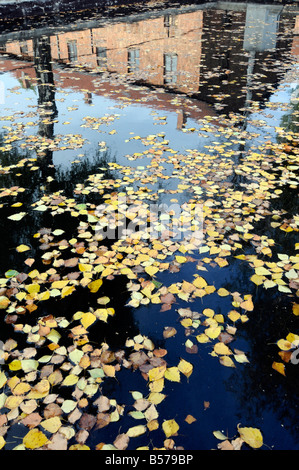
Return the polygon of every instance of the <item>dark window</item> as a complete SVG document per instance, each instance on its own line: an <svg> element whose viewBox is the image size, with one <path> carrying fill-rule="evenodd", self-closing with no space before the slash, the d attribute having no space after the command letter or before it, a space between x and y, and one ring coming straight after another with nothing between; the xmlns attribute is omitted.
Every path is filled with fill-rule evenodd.
<svg viewBox="0 0 299 470"><path fill-rule="evenodd" d="M164 15L164 28L166 29L168 38L169 37L173 37L175 34L175 30L176 16L174 15Z"/></svg>
<svg viewBox="0 0 299 470"><path fill-rule="evenodd" d="M164 15L164 27L169 28L167 27L174 26L175 26L175 16L173 15L171 15L167 14L169 15Z"/></svg>
<svg viewBox="0 0 299 470"><path fill-rule="evenodd" d="M102 47L96 47L97 67L106 68L107 64L107 49Z"/></svg>
<svg viewBox="0 0 299 470"><path fill-rule="evenodd" d="M68 57L70 62L74 62L77 61L78 57L77 48L77 42L76 40L72 40L67 43L68 51Z"/></svg>
<svg viewBox="0 0 299 470"><path fill-rule="evenodd" d="M164 83L167 84L175 84L177 81L177 54L164 54Z"/></svg>
<svg viewBox="0 0 299 470"><path fill-rule="evenodd" d="M128 52L128 72L134 72L138 70L139 70L140 64L140 51L141 50L133 48L135 49L129 49Z"/></svg>
<svg viewBox="0 0 299 470"><path fill-rule="evenodd" d="M25 41L24 43L21 43L20 48L21 55L22 54L28 54L28 45Z"/></svg>

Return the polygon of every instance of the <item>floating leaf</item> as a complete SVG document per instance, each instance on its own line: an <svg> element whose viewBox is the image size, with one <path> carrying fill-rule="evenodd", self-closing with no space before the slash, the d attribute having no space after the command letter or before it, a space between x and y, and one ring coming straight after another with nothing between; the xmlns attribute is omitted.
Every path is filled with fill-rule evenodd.
<svg viewBox="0 0 299 470"><path fill-rule="evenodd" d="M221 431L213 431L213 435L218 439L221 440L225 440L227 439L227 435L226 437Z"/></svg>
<svg viewBox="0 0 299 470"><path fill-rule="evenodd" d="M285 365L282 363L281 363L274 361L272 364L272 368L281 374L285 376L286 375L285 372Z"/></svg>
<svg viewBox="0 0 299 470"><path fill-rule="evenodd" d="M86 329L91 325L97 320L97 318L93 313L89 312L85 313L83 313L81 318L80 320L84 328Z"/></svg>
<svg viewBox="0 0 299 470"><path fill-rule="evenodd" d="M190 377L193 371L193 365L187 361L183 359L181 359L178 365L178 370L182 373L187 377Z"/></svg>
<svg viewBox="0 0 299 470"><path fill-rule="evenodd" d="M220 363L225 366L228 367L235 367L235 365L231 358L227 356L221 356L219 359Z"/></svg>
<svg viewBox="0 0 299 470"><path fill-rule="evenodd" d="M88 287L90 291L90 292L95 293L97 292L103 283L103 280L101 279L97 279L99 280L92 281L88 286Z"/></svg>
<svg viewBox="0 0 299 470"><path fill-rule="evenodd" d="M10 303L10 300L5 296L1 295L0 298L0 309L6 309Z"/></svg>
<svg viewBox="0 0 299 470"><path fill-rule="evenodd" d="M250 447L254 448L258 448L262 447L263 443L263 437L259 429L250 427L239 427L238 429L240 436Z"/></svg>
<svg viewBox="0 0 299 470"><path fill-rule="evenodd" d="M168 437L176 435L179 429L179 425L177 423L174 419L169 419L171 420L164 421L162 424L162 428L164 432L166 437L168 438Z"/></svg>
<svg viewBox="0 0 299 470"><path fill-rule="evenodd" d="M293 314L297 316L299 316L299 304L295 303L293 303L292 310Z"/></svg>
<svg viewBox="0 0 299 470"><path fill-rule="evenodd" d="M179 367L170 367L172 368L167 368L165 372L165 378L170 381L176 382L180 382L180 372L178 368Z"/></svg>
<svg viewBox="0 0 299 470"><path fill-rule="evenodd" d="M44 433L40 431L36 428L35 428L31 430L24 436L23 441L23 443L27 449L36 449L41 447L47 443L48 439Z"/></svg>
<svg viewBox="0 0 299 470"><path fill-rule="evenodd" d="M136 425L138 426L131 427L126 433L127 436L130 437L137 437L145 433L147 429L146 426L142 425Z"/></svg>
<svg viewBox="0 0 299 470"><path fill-rule="evenodd" d="M20 221L26 214L26 212L22 212L15 214L8 217L8 219L15 221Z"/></svg>
<svg viewBox="0 0 299 470"><path fill-rule="evenodd" d="M55 416L45 420L40 423L43 428L47 431L54 434L55 433L59 430L62 425L60 418L57 416Z"/></svg>
<svg viewBox="0 0 299 470"><path fill-rule="evenodd" d="M159 268L155 266L149 266L145 268L146 273L150 275L150 276L154 276L159 270Z"/></svg>

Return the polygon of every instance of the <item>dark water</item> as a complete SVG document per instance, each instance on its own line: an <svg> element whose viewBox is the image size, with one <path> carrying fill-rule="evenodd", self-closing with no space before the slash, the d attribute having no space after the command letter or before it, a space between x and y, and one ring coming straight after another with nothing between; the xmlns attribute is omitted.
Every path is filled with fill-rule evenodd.
<svg viewBox="0 0 299 470"><path fill-rule="evenodd" d="M146 185L160 202L167 203L175 196L181 205L190 199L191 187L173 195L178 183L184 182L170 161L162 160L163 174L170 177L141 181L152 158L141 139L154 134L156 143L167 141L167 148L183 155L193 149L213 155L224 149L229 152L232 167L251 151L268 142L291 142L295 149L298 117L298 10L274 5L244 5L236 2L215 10L212 4L134 12L103 19L91 14L72 23L66 20L54 25L43 17L44 26L26 29L23 24L2 32L0 40L1 107L0 124L0 189L10 188L18 194L1 196L0 229L1 278L9 268L25 273L31 270L23 263L29 253L19 254L14 248L22 243L31 246L30 256L36 260L34 267L42 269L40 242L32 236L43 228L65 230L64 237L69 241L76 232L77 221L66 213L55 216L34 211L32 204L58 190L79 204L100 204L102 195L75 191L90 176L101 171L105 178L117 183L119 176L116 164L134 169L140 176L139 186ZM168 396L158 407L160 421L175 418L181 427L175 444L189 450L209 450L218 446L212 431L221 430L231 438L237 434L237 424L259 428L262 432L266 449L299 450L298 403L298 369L293 365L285 378L271 368L277 358L277 340L291 332L298 334L298 319L290 310L295 297L257 286L250 281L254 269L232 256L228 265L222 268L212 263L203 274L208 283L229 290L253 295L255 308L249 315L249 321L239 325L234 347L246 352L249 362L233 368L223 367L211 353L211 344L199 344L195 355L185 350L186 332L180 325L176 309L187 306L180 298L174 308L161 313L161 304L142 305L135 309L128 306L127 280L120 276L104 285L105 293L113 300L117 313L107 324L95 324L90 331L90 340L94 345L106 341L113 349L124 348L126 339L140 334L150 337L156 346L167 349L167 363L176 366L182 356L195 366L192 375L178 383L167 382L163 391ZM21 322L33 325L40 316L52 314L70 319L75 312L95 304L84 288L58 302L54 300L21 318ZM128 406L132 403L131 390L148 395L147 383L140 374L123 368L114 379L103 382L102 393ZM276 252L293 255L297 232L286 233L271 227L271 213L255 226L255 233L274 239ZM271 201L270 211L285 211L285 219L292 218L298 211L295 168L292 185L281 179L279 197ZM140 423L128 417L105 428L91 432L87 444L92 448L100 442L112 443L119 431ZM205 258L205 254L192 253L195 262L182 265L179 272L159 272L156 279L164 285L192 280L197 262ZM219 314L231 309L230 299L214 295L195 299L190 307L194 312L209 307ZM161 427L153 434L130 439L130 449L146 445L161 447L165 437ZM27 433L28 429L20 425L8 432L10 449L19 444L10 437ZM228 181L242 191L247 176L236 173L228 177ZM12 325L1 318L2 341L14 336ZM163 331L166 326L178 329L174 337L163 339ZM6 217L25 211L26 216L16 223ZM25 339L20 333L17 337L18 348L26 347ZM279 129L286 129L290 138L283 141ZM189 414L197 418L191 425L183 420ZM129 171L126 191L131 187ZM66 345L71 344L69 338L62 338ZM272 168L277 176L282 169ZM249 244L244 251L251 253Z"/></svg>

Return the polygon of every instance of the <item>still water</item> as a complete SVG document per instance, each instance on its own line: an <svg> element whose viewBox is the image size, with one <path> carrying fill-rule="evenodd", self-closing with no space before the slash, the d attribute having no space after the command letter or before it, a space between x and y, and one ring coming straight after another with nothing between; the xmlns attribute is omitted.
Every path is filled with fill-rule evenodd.
<svg viewBox="0 0 299 470"><path fill-rule="evenodd" d="M182 249L177 253L167 251L168 268L159 270L155 278L159 287L193 281L195 275L202 275L208 284L252 297L255 309L244 312L249 318L230 324L229 333L237 326L232 348L245 353L247 361L227 368L213 352L214 339L204 342L198 341L199 316L182 324L178 311L186 307L197 313L209 308L217 315L225 315L233 309L231 297L212 294L188 299L182 294L170 308L161 308L161 303L130 304L132 290L125 276L116 275L104 280L102 290L110 299L117 313L106 321L94 323L89 329L89 342L95 350L104 342L115 351L131 351L126 341L139 335L149 337L154 345L167 351L167 368L175 367L182 358L193 365L192 375L176 380L165 380L165 399L157 405L157 427L129 440L128 449L164 447L163 421L174 419L179 425L174 445L187 450L215 450L220 441L212 433L220 429L230 440L238 436L237 425L258 428L263 435L264 449L299 450L298 403L298 369L288 363L285 375L272 368L273 362L282 362L276 342L290 333L298 334L298 320L292 309L298 294L298 258L294 247L297 240L298 100L299 13L294 6L224 3L221 8L203 4L151 9L107 17L85 12L75 20L43 18L42 26L28 27L23 23L2 25L0 44L0 227L1 291L13 301L19 286L7 293L7 271L29 274L35 267L39 273L51 268L41 256L51 248L50 231L63 230L62 257L73 249L68 242L78 236L77 228L86 208L92 211L110 195L120 193L148 202L183 205L192 201L218 208L221 228L229 234L230 226L257 209L252 229L262 244L257 249L263 260L277 262L277 252L295 260L290 276L291 284L285 291L257 285L250 280L255 266L235 256L255 254L256 244L245 238L223 262L206 251ZM148 396L147 369L126 367L123 362L116 378L106 378L95 395L87 395L89 403L79 411L96 415L91 403L101 394L124 406L125 412L107 426L83 427L88 431L83 443L93 450L99 443L112 444L119 433L150 420L133 418L132 390ZM15 306L1 316L0 340L15 339L19 353L30 347L36 348L34 357L40 358L47 354L45 345L25 336L40 318L49 315L70 321L76 312L96 308L96 302L82 283L76 292L62 299L53 296L48 300L18 314ZM8 409L3 400L1 414L9 417L2 428L7 450L20 445L29 428L23 423L20 408ZM268 179L261 186L275 195L266 206L259 206L262 190L252 197L264 170ZM248 209L230 205L230 191L248 191ZM57 406L75 396L69 386L55 389ZM69 330L61 328L59 345L71 345ZM5 376L24 378L23 371L15 372L4 363ZM192 257L180 265L174 263L174 253ZM52 215L46 208L56 197L56 214ZM45 404L40 399L37 411L43 420ZM106 183L101 187L93 184L98 173ZM72 434L67 446L83 442ZM289 230L278 229L277 218L289 226ZM81 212L77 218L70 215L69 206ZM213 247L215 238L210 233L206 244ZM77 433L81 427L76 420L70 425ZM30 252L15 249L22 245L30 247ZM230 239L238 242L241 229ZM278 182L273 190L269 174ZM19 354L9 354L8 363ZM186 418L189 414L194 418L190 424ZM9 394L6 384L1 392ZM260 250L270 248L271 254ZM175 334L167 337L172 328Z"/></svg>

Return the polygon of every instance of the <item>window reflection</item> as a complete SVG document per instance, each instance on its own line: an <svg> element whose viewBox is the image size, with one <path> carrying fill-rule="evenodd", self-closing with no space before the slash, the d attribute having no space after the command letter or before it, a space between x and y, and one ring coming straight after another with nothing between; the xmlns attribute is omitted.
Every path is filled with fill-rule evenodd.
<svg viewBox="0 0 299 470"><path fill-rule="evenodd" d="M135 48L133 48L128 50L128 73L133 72L133 73L139 70L140 68L140 50Z"/></svg>
<svg viewBox="0 0 299 470"><path fill-rule="evenodd" d="M70 62L76 62L78 59L77 42L76 40L70 40L72 41L68 41L67 45L68 53L68 58Z"/></svg>
<svg viewBox="0 0 299 470"><path fill-rule="evenodd" d="M168 85L177 83L177 71L178 57L176 53L166 53L168 54L164 54L164 84Z"/></svg>
<svg viewBox="0 0 299 470"><path fill-rule="evenodd" d="M96 47L97 66L101 69L102 69L106 70L107 66L107 49L103 47Z"/></svg>

